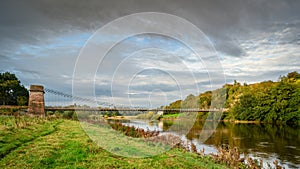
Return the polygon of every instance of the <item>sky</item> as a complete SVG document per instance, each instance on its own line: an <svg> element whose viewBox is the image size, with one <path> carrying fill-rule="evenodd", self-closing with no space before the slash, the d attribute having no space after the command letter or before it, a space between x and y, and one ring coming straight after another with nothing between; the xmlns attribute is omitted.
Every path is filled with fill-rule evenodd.
<svg viewBox="0 0 300 169"><path fill-rule="evenodd" d="M150 107L165 105L177 99L183 99L188 95L215 89L227 83L232 83L236 80L242 83L253 83L268 80L277 81L280 76L292 71L300 71L300 1L296 0L201 0L191 0L187 1L179 0L137 0L112 0L108 1L100 0L28 0L24 1L14 0L2 0L0 8L0 72L8 71L16 74L23 84L28 87L32 84L41 84L48 88L80 96L94 99L100 102L114 103L116 105ZM158 13L178 17L180 21L185 20L181 26L176 20L156 17L152 20L146 17L139 16L129 21L125 19L124 25L110 25L105 34L101 33L105 26L135 14L146 12ZM147 29L154 26L156 30L165 34L150 33L146 31L142 34L136 34L123 39L114 45L107 53L103 50L104 46L120 38L122 32L134 32L140 29ZM189 23L200 29L200 35L194 35ZM192 49L185 42L201 46ZM168 32L175 35L183 40L168 36Z"/></svg>

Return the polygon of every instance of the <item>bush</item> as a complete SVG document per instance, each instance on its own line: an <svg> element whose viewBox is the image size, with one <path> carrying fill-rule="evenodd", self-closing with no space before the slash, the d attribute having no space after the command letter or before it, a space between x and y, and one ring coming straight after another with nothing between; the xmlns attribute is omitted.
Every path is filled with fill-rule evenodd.
<svg viewBox="0 0 300 169"><path fill-rule="evenodd" d="M72 116L73 121L74 120L78 120L77 114L74 112Z"/></svg>
<svg viewBox="0 0 300 169"><path fill-rule="evenodd" d="M76 112L78 119L89 119L90 112L89 114L89 112L81 111L76 111Z"/></svg>
<svg viewBox="0 0 300 169"><path fill-rule="evenodd" d="M64 111L63 114L63 118L71 119L73 117L74 111Z"/></svg>
<svg viewBox="0 0 300 169"><path fill-rule="evenodd" d="M58 111L54 111L56 112L54 113L56 117L61 118L62 117L62 113Z"/></svg>
<svg viewBox="0 0 300 169"><path fill-rule="evenodd" d="M54 115L54 112L52 111L47 111L46 114L48 116Z"/></svg>

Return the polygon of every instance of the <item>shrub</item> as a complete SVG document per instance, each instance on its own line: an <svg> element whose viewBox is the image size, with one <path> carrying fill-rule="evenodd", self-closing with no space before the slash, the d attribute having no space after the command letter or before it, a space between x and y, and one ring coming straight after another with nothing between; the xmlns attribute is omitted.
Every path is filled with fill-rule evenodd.
<svg viewBox="0 0 300 169"><path fill-rule="evenodd" d="M78 120L78 117L75 111L72 116L73 121L74 120Z"/></svg>
<svg viewBox="0 0 300 169"><path fill-rule="evenodd" d="M63 114L63 118L71 119L74 113L74 111L64 111Z"/></svg>
<svg viewBox="0 0 300 169"><path fill-rule="evenodd" d="M54 111L56 112L54 113L56 117L61 118L62 117L62 113L58 111Z"/></svg>
<svg viewBox="0 0 300 169"><path fill-rule="evenodd" d="M79 119L87 119L85 120L89 119L89 114L90 116L89 112L81 111L76 111L77 117Z"/></svg>
<svg viewBox="0 0 300 169"><path fill-rule="evenodd" d="M47 111L46 114L48 116L54 115L54 112L52 111Z"/></svg>

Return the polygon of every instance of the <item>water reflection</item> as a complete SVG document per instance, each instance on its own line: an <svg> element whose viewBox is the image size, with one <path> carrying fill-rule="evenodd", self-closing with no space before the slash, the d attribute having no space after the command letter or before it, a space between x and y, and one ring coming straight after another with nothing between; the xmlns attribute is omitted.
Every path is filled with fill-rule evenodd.
<svg viewBox="0 0 300 169"><path fill-rule="evenodd" d="M267 158L275 156L277 158L282 162L287 164L291 163L289 167L294 167L298 164L297 168L300 167L300 137L299 128L297 129L287 126L278 126L263 124L242 124L224 123L220 123L214 135L213 135L204 143L207 144L217 146L221 144L227 144L227 145L239 147L242 152L253 154L259 157ZM197 138L197 133L193 133L189 139Z"/></svg>
<svg viewBox="0 0 300 169"><path fill-rule="evenodd" d="M250 154L251 156L263 158L265 162L272 163L276 158L287 168L300 168L300 128L295 128L288 126L279 126L267 124L245 124L223 123L219 123L213 134L203 143L201 140L201 134L204 125L204 122L199 120L194 125L188 133L183 137L196 143L198 148L204 147L206 151L215 152L214 148L223 144L233 147L238 147L243 152ZM146 121L140 122L132 121L128 124L147 129L147 127L151 130L169 131L170 127L174 124L174 120L164 120L159 122L149 123ZM178 126L178 130L174 130L170 131L181 135L181 133ZM206 122L212 125L216 124L212 122Z"/></svg>

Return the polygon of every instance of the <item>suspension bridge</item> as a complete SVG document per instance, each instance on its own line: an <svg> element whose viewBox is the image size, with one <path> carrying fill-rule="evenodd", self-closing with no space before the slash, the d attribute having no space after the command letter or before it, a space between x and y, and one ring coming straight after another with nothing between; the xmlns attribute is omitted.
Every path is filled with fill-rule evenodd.
<svg viewBox="0 0 300 169"><path fill-rule="evenodd" d="M43 87L39 85L30 85L30 91L29 102L28 106L2 106L2 108L19 109L28 109L28 112L33 114L44 115L46 111L123 111L130 112L128 111L141 112L152 111L157 112L161 111L162 112L222 112L226 109L196 109L198 108L192 109L176 109L154 108L143 108L127 107L115 105L105 102L100 102L94 99L87 98L76 96L56 90ZM76 104L65 106L57 104L61 103L72 103L76 102L81 103L90 103L98 105L97 107L81 106L77 106ZM48 105L48 102L52 102L52 105ZM46 95L47 97L43 96Z"/></svg>

